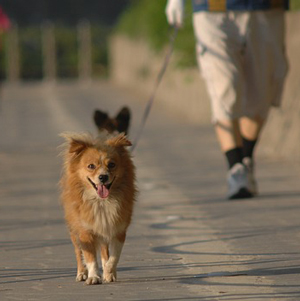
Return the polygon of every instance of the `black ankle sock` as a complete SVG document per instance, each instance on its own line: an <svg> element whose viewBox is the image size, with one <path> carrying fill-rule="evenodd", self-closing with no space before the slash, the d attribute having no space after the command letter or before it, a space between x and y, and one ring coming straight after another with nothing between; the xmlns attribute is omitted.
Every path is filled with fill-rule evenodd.
<svg viewBox="0 0 300 301"><path fill-rule="evenodd" d="M229 169L233 167L236 163L240 163L242 162L243 154L243 149L242 147L238 147L236 148L235 148L226 152L225 153L226 158L228 162L229 168Z"/></svg>
<svg viewBox="0 0 300 301"><path fill-rule="evenodd" d="M249 140L243 137L242 139L243 143L243 150L242 148L243 153L243 157L248 157L252 158L254 149L257 141L257 139L255 140Z"/></svg>

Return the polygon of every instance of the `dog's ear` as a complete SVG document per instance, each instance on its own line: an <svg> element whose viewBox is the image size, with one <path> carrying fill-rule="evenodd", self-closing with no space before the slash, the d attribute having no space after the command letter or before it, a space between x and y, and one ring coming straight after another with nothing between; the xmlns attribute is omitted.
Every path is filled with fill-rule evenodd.
<svg viewBox="0 0 300 301"><path fill-rule="evenodd" d="M94 121L95 123L98 128L101 128L108 118L108 114L99 110L95 110L94 113L94 117L93 115Z"/></svg>
<svg viewBox="0 0 300 301"><path fill-rule="evenodd" d="M108 139L106 142L107 145L117 147L121 147L132 146L132 143L129 141L124 133L122 133L120 134L115 136Z"/></svg>
<svg viewBox="0 0 300 301"><path fill-rule="evenodd" d="M120 111L115 118L117 122L117 129L119 133L124 132L127 136L130 121L130 117L131 117L130 111L128 107L123 107Z"/></svg>
<svg viewBox="0 0 300 301"><path fill-rule="evenodd" d="M75 154L77 156L81 154L88 146L88 144L83 141L74 139L73 138L69 145L69 153Z"/></svg>
<svg viewBox="0 0 300 301"><path fill-rule="evenodd" d="M77 157L87 148L93 145L92 140L92 139L89 135L83 134L68 133L64 133L60 135L61 137L65 138L66 142L66 148L68 153Z"/></svg>

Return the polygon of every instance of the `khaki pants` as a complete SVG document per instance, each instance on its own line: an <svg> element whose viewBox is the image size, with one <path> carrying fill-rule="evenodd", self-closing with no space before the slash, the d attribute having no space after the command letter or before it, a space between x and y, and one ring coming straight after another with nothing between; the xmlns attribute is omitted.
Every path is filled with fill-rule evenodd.
<svg viewBox="0 0 300 301"><path fill-rule="evenodd" d="M279 10L240 12L234 11L221 13L202 12L194 13L193 19L198 61L200 70L206 82L212 105L213 122L220 120L232 120L242 116L266 118L271 105L276 106L280 105L284 81L287 71L287 64L284 46L284 11Z"/></svg>

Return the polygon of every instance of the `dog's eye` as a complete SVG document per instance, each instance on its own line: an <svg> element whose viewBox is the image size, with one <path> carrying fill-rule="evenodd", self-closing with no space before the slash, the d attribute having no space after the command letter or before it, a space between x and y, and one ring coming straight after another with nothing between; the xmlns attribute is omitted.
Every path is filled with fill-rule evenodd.
<svg viewBox="0 0 300 301"><path fill-rule="evenodd" d="M109 162L108 164L108 168L111 169L115 167L117 165L113 162Z"/></svg>
<svg viewBox="0 0 300 301"><path fill-rule="evenodd" d="M87 168L92 170L96 169L96 166L94 164L90 164L87 166L89 167Z"/></svg>

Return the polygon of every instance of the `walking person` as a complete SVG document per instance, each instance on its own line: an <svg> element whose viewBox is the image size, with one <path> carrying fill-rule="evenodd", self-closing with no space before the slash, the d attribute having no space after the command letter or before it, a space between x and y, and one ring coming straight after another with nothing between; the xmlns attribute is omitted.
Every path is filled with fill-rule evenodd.
<svg viewBox="0 0 300 301"><path fill-rule="evenodd" d="M228 182L228 199L249 198L257 195L257 186L254 174L254 151L271 106L279 107L287 70L284 42L284 11L289 7L289 0L193 0L193 24L196 41L196 52L199 68L206 83L211 102L212 118L215 130L221 149L227 160L228 164L227 181ZM183 27L184 9L184 0L167 0L166 13L169 24Z"/></svg>

